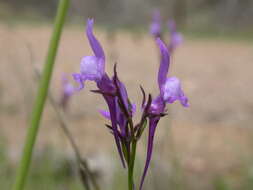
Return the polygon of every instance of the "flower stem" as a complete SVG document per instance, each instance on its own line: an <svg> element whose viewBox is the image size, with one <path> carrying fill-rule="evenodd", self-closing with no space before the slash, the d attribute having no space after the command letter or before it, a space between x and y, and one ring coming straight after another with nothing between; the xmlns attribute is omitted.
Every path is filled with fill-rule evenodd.
<svg viewBox="0 0 253 190"><path fill-rule="evenodd" d="M24 188L29 168L31 161L33 149L37 135L41 118L45 103L52 74L54 64L58 47L61 34L62 30L68 10L69 4L69 0L60 0L58 7L57 14L55 20L54 29L49 46L48 52L45 64L39 86L34 106L32 112L30 126L28 130L20 164L17 173L15 181L12 190L23 190Z"/></svg>
<svg viewBox="0 0 253 190"><path fill-rule="evenodd" d="M134 188L134 182L133 178L134 168L136 153L137 141L135 138L132 143L132 148L129 165L128 166L128 188L129 190L133 190Z"/></svg>

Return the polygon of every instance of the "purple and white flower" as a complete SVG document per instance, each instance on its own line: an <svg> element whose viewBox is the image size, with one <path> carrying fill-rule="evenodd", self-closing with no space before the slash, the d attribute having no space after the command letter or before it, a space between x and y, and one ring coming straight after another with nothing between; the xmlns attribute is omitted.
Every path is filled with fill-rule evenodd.
<svg viewBox="0 0 253 190"><path fill-rule="evenodd" d="M80 65L80 73L73 74L74 80L80 84L79 90L84 88L84 84L87 80L96 82L98 89L93 91L97 93L102 94L108 106L108 111L99 111L102 115L111 120L111 132L113 133L119 154L122 161L123 166L125 167L124 157L121 146L121 138L127 138L128 132L126 129L127 122L127 118L125 116L126 112L131 116L135 111L129 103L127 92L125 86L118 78L115 65L114 75L111 79L105 71L105 55L102 47L99 42L96 38L93 33L93 19L88 19L86 30L86 34L89 41L91 47L94 53L94 56L86 56L82 58ZM126 108L124 114L122 108L122 107Z"/></svg>
<svg viewBox="0 0 253 190"><path fill-rule="evenodd" d="M176 48L183 42L183 38L182 34L177 31L176 24L174 20L169 20L168 23L168 27L170 35L170 40L167 46L168 46L169 52L172 53L173 53ZM153 12L152 19L150 26L150 33L156 40L156 38L160 38L163 39L162 30L162 21L160 11L157 9L156 8Z"/></svg>
<svg viewBox="0 0 253 190"><path fill-rule="evenodd" d="M158 75L158 84L160 91L159 95L153 100L150 107L148 111L149 113L149 130L148 143L146 161L143 174L141 181L140 189L142 189L143 183L148 170L152 155L154 137L157 125L161 117L165 115L165 111L166 105L167 103L171 104L177 100L181 102L181 103L184 107L188 107L189 106L188 99L184 94L183 90L182 92L181 84L178 78L174 77L167 77L168 71L169 71L170 61L170 54L166 46L163 41L159 38L158 37L156 41L160 51L161 57L160 65Z"/></svg>

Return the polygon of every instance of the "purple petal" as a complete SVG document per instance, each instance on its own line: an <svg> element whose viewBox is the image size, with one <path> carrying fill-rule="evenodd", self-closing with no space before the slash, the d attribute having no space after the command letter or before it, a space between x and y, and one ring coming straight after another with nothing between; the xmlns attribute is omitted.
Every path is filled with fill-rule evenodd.
<svg viewBox="0 0 253 190"><path fill-rule="evenodd" d="M115 134L118 135L117 124L119 125L122 137L123 136L125 136L125 130L126 118L124 117L118 104L118 100L117 97L111 96L107 96L106 93L114 94L115 93L115 89L112 82L109 77L105 74L102 79L97 84L98 88L103 92L105 92L104 97L105 98L109 108L109 112L102 110L100 112L103 116L111 120L114 131ZM119 147L118 149L120 153L121 152L121 148ZM118 146L119 142L116 141L117 146ZM112 111L114 114L114 116L112 116ZM117 137L114 139L117 140Z"/></svg>
<svg viewBox="0 0 253 190"><path fill-rule="evenodd" d="M181 104L185 107L189 107L190 106L188 100L188 98L183 94L182 94L179 100L180 100Z"/></svg>
<svg viewBox="0 0 253 190"><path fill-rule="evenodd" d="M111 122L113 131L113 136L114 134L115 141L118 151L120 158L122 162L123 167L125 168L125 163L124 159L123 154L120 143L120 139L117 128L117 117L116 106L114 97L104 96L105 99L108 105L110 113L111 118Z"/></svg>
<svg viewBox="0 0 253 190"><path fill-rule="evenodd" d="M180 33L176 32L172 34L171 35L171 40L168 46L168 47L171 53L172 52L173 52L177 46L179 46L183 41L183 37Z"/></svg>
<svg viewBox="0 0 253 190"><path fill-rule="evenodd" d="M114 68L114 74L113 79L116 83L114 84L117 85L119 88L119 93L121 98L122 98L124 106L128 109L128 96L127 91L125 86L119 79L117 73L117 67L115 66L117 66L115 63Z"/></svg>
<svg viewBox="0 0 253 190"><path fill-rule="evenodd" d="M170 42L168 46L171 53L172 52L173 52L178 45L180 45L183 41L183 37L181 33L177 32L176 27L176 23L172 20L171 19L168 23L168 25L170 32Z"/></svg>
<svg viewBox="0 0 253 190"><path fill-rule="evenodd" d="M179 100L183 106L187 107L189 106L188 102L188 98L184 95L184 91L183 93L181 86L181 83L179 79L175 77L171 77L167 78L166 82L163 87L163 97L164 101L169 102L167 103L172 103L176 101L177 100Z"/></svg>
<svg viewBox="0 0 253 190"><path fill-rule="evenodd" d="M120 109L118 105L116 105L117 119L117 124L119 125L121 134L123 136L127 135L125 133L125 126L127 121L125 117L120 111ZM100 114L103 116L107 119L111 120L110 112L106 110L99 110Z"/></svg>
<svg viewBox="0 0 253 190"><path fill-rule="evenodd" d="M137 105L133 103L132 105L131 103L131 107L132 117L136 112L137 106L135 106Z"/></svg>
<svg viewBox="0 0 253 190"><path fill-rule="evenodd" d="M102 60L97 58L96 56L86 56L82 58L80 66L80 70L82 75L82 77L86 78L86 80L97 81L101 80L104 74L104 70L102 62Z"/></svg>
<svg viewBox="0 0 253 190"><path fill-rule="evenodd" d="M150 33L155 37L160 37L161 35L161 18L159 10L155 10L153 13L152 18L152 22L150 26Z"/></svg>
<svg viewBox="0 0 253 190"><path fill-rule="evenodd" d="M88 38L90 45L96 57L103 60L104 62L105 60L105 55L102 47L99 42L96 38L93 33L93 26L94 20L92 19L88 19L87 24L86 30L86 34Z"/></svg>
<svg viewBox="0 0 253 190"><path fill-rule="evenodd" d="M125 127L126 127L127 120L125 116L121 111L119 106L117 102L117 100L114 101L116 101L116 105L117 119L117 124L119 125L121 134L124 138L126 135ZM106 110L99 110L100 114L107 119L111 120L110 112ZM136 111L136 106L134 103L132 106L132 113L133 115Z"/></svg>
<svg viewBox="0 0 253 190"><path fill-rule="evenodd" d="M114 85L112 81L106 73L102 76L101 80L97 81L97 87L103 92L111 94L114 94L116 90Z"/></svg>
<svg viewBox="0 0 253 190"><path fill-rule="evenodd" d="M121 136L126 137L127 133L126 132L126 128L127 120L124 114L121 113L123 112L118 112L117 118L118 126L119 124L120 132Z"/></svg>
<svg viewBox="0 0 253 190"><path fill-rule="evenodd" d="M106 110L99 110L100 114L105 117L105 118L110 120L111 119L110 112Z"/></svg>
<svg viewBox="0 0 253 190"><path fill-rule="evenodd" d="M84 81L85 81L82 77L82 75L78 73L73 73L75 74L72 74L74 80L78 83L79 83L80 86L79 87L77 90L80 90L84 88Z"/></svg>
<svg viewBox="0 0 253 190"><path fill-rule="evenodd" d="M119 89L123 100L123 102L126 108L128 108L128 96L126 88L124 84L118 80L119 85Z"/></svg>
<svg viewBox="0 0 253 190"><path fill-rule="evenodd" d="M158 78L158 82L160 90L161 94L162 92L162 86L165 84L169 68L170 62L170 55L168 50L165 44L164 43L160 38L157 38L156 40L157 44L159 47L161 55L160 65L159 69Z"/></svg>
<svg viewBox="0 0 253 190"><path fill-rule="evenodd" d="M159 23L152 23L150 26L150 33L155 37L160 37L161 33L161 27Z"/></svg>
<svg viewBox="0 0 253 190"><path fill-rule="evenodd" d="M164 100L162 96L160 95L159 95L152 101L149 112L152 114L158 114L163 113L166 105Z"/></svg>
<svg viewBox="0 0 253 190"><path fill-rule="evenodd" d="M183 42L183 37L181 33L176 32L176 34L175 32L172 36L172 40L171 38L172 43L175 47L179 45Z"/></svg>
<svg viewBox="0 0 253 190"><path fill-rule="evenodd" d="M140 190L142 189L147 172L149 167L152 155L153 148L153 144L155 132L157 126L158 120L159 122L160 117L156 117L154 118L150 118L149 125L149 130L148 143L147 152L146 161L143 174L141 179Z"/></svg>

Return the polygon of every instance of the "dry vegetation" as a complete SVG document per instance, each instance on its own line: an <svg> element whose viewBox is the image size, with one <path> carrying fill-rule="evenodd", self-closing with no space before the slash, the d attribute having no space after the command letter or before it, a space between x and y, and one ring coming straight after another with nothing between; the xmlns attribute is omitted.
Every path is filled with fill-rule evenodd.
<svg viewBox="0 0 253 190"><path fill-rule="evenodd" d="M242 168L243 163L251 157L252 133L253 94L252 85L253 77L252 72L253 48L251 44L246 42L196 39L185 39L184 44L176 50L171 68L171 75L176 75L181 78L186 94L189 96L191 107L187 109L182 108L178 103L169 107L169 118L162 122L158 130L157 145L163 152L161 159L173 158L171 151L176 152L186 174L193 174L191 180L197 180L199 176L205 181L211 175L239 175L238 170ZM45 26L34 27L30 26L14 26L0 25L0 126L1 136L6 137L9 147L9 153L12 159L16 160L23 143L28 116L31 109L36 84L33 77L32 60L38 67L42 64L44 59L50 34L50 28ZM140 95L139 84L154 95L156 94L156 74L159 60L155 43L149 35L138 36L123 31L115 34L113 42L103 31L96 31L106 51L107 57L107 71L111 73L114 62L118 62L118 72L125 83L134 102L140 101ZM92 154L99 150L104 152L113 150L112 141L109 134L103 125L106 121L97 113L98 109L103 108L105 104L93 94L87 90L96 88L88 83L86 90L79 93L72 98L69 116L69 121L71 125L71 130L84 154ZM84 55L90 55L91 51L82 28L69 27L64 31L51 88L56 97L60 95L61 84L60 80L62 72L69 74L78 71L80 58ZM45 111L37 146L38 150L46 144L50 144L58 148L60 152L72 153L63 135L57 126L57 120L49 104Z"/></svg>

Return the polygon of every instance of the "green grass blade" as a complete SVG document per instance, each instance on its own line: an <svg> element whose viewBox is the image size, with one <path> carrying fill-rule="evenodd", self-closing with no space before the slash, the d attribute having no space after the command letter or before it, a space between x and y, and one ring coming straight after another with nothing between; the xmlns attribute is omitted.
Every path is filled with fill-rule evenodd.
<svg viewBox="0 0 253 190"><path fill-rule="evenodd" d="M29 127L22 155L21 161L19 167L17 171L17 175L14 183L13 190L24 190L25 183L28 173L29 168L31 161L33 149L37 135L41 118L43 111L47 95L50 82L56 55L62 30L68 10L69 4L69 0L60 0L58 7L55 21L54 28L49 46L48 52L45 64L39 85L38 91L34 106L32 111L30 127Z"/></svg>

